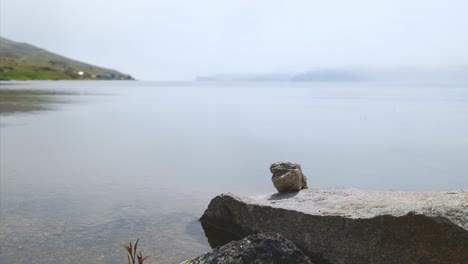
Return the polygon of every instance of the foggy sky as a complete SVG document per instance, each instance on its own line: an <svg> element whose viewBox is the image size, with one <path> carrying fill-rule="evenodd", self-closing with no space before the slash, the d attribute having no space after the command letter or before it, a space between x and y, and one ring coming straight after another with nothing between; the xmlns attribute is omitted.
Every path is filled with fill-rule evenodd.
<svg viewBox="0 0 468 264"><path fill-rule="evenodd" d="M129 73L139 79L152 80L192 80L195 76L223 73L247 73L292 72L320 68L353 68L440 67L468 64L468 1L464 0L340 0L283 0L184 0L83 0L79 1L57 0L0 0L0 35L15 41L25 42L71 58Z"/></svg>

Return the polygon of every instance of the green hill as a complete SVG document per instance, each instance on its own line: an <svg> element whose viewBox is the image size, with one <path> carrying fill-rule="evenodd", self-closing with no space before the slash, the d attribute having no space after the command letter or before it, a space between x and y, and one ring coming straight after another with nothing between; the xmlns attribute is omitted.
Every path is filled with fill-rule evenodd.
<svg viewBox="0 0 468 264"><path fill-rule="evenodd" d="M74 60L58 55L25 43L19 43L0 37L0 79L27 80L78 80L82 79L91 80L133 80L132 76L113 70L99 67Z"/></svg>

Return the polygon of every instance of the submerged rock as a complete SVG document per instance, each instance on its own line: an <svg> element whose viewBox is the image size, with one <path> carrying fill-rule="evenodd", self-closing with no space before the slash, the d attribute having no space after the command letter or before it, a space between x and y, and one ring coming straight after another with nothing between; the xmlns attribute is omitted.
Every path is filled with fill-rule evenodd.
<svg viewBox="0 0 468 264"><path fill-rule="evenodd" d="M309 189L300 192L283 194L279 193L243 198L230 194L219 195L213 199L201 219L203 225L209 225L241 236L261 232L279 233L294 243L316 263L467 263L468 257L468 191L427 192L365 191L354 189L331 189L325 190Z"/></svg>
<svg viewBox="0 0 468 264"><path fill-rule="evenodd" d="M219 263L242 264L248 264L252 263L257 264L294 264L299 263L310 264L314 263L307 256L290 241L278 234L257 234L251 235L239 241L233 241L221 247L216 248L211 252L207 253L192 260L183 263L202 264L215 264Z"/></svg>
<svg viewBox="0 0 468 264"><path fill-rule="evenodd" d="M296 192L307 188L307 178L303 174L300 165L295 163L287 162L277 162L270 165L270 170L273 175L272 180L273 184L277 190L281 193L292 192Z"/></svg>

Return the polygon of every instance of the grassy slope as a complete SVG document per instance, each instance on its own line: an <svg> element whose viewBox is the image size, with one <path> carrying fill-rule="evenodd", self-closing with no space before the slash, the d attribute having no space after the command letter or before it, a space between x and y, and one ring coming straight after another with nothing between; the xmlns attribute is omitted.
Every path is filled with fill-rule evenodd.
<svg viewBox="0 0 468 264"><path fill-rule="evenodd" d="M120 79L132 79L132 77L114 70L99 67L73 60L24 43L19 43L0 37L0 79L29 80L67 80L82 79L84 78L76 74L81 71L89 74L85 79L94 79L90 76L101 74L114 74ZM106 79L105 77L100 79Z"/></svg>

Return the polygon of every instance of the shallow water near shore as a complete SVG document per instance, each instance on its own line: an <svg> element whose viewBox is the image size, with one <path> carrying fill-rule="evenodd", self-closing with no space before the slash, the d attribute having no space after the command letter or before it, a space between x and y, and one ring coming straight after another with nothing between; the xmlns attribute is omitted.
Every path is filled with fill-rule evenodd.
<svg viewBox="0 0 468 264"><path fill-rule="evenodd" d="M198 220L212 198L219 193L228 192L249 195L274 191L270 179L269 164L282 159L300 163L311 187L324 188L343 186L365 189L430 191L468 188L468 84L324 83L226 83L114 82L30 82L1 84L0 98L0 263L127 263L119 244L140 238L143 253L152 256L147 263L177 263L211 249Z"/></svg>

